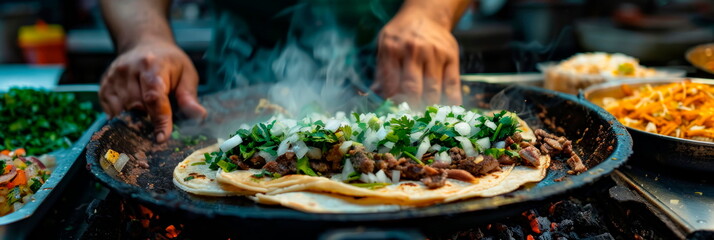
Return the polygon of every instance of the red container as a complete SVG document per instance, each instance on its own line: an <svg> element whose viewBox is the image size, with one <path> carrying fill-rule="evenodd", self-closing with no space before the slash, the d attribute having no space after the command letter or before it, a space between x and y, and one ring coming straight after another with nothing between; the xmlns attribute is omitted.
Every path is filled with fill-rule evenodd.
<svg viewBox="0 0 714 240"><path fill-rule="evenodd" d="M27 63L34 64L66 64L66 50L65 35L62 26L54 24L47 24L43 21L39 20L35 25L27 26L23 26L19 29L18 40L18 44L21 48L24 56Z"/></svg>

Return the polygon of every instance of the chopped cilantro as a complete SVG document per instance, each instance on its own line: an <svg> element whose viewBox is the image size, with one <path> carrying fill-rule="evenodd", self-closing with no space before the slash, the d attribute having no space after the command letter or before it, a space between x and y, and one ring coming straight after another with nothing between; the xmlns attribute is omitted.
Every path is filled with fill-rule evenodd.
<svg viewBox="0 0 714 240"><path fill-rule="evenodd" d="M236 169L237 167L237 165L230 162L223 160L221 160L216 163L224 172L230 172Z"/></svg>
<svg viewBox="0 0 714 240"><path fill-rule="evenodd" d="M191 164L191 166L202 165L206 165L206 162L195 162Z"/></svg>
<svg viewBox="0 0 714 240"><path fill-rule="evenodd" d="M307 157L303 157L303 158L298 159L297 164L297 173L311 176L318 176L309 165L309 160Z"/></svg>
<svg viewBox="0 0 714 240"><path fill-rule="evenodd" d="M183 179L184 181L188 181L193 179L196 177L192 176L189 176Z"/></svg>

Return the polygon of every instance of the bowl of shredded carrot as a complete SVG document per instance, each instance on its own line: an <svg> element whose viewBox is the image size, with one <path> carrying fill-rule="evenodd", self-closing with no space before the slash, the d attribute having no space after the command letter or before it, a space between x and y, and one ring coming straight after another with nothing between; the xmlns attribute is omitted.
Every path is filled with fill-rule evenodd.
<svg viewBox="0 0 714 240"><path fill-rule="evenodd" d="M649 159L654 159L667 165L673 165L687 168L694 167L698 170L714 171L714 80L708 79L671 79L663 80L623 81L605 83L589 87L583 91L582 96L588 100L600 106L613 115L624 125L628 128L633 138L635 156L639 155Z"/></svg>

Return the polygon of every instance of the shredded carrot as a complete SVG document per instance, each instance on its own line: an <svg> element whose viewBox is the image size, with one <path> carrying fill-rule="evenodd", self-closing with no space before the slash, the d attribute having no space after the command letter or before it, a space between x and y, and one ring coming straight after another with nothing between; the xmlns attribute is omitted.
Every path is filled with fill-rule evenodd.
<svg viewBox="0 0 714 240"><path fill-rule="evenodd" d="M18 169L17 172L17 174L10 183L7 184L8 188L12 188L16 186L26 185L27 183L27 178L24 170Z"/></svg>
<svg viewBox="0 0 714 240"><path fill-rule="evenodd" d="M638 89L625 85L621 88L626 97L609 102L604 108L616 117L626 126L646 131L670 136L702 140L714 141L714 86L700 83L696 83L686 80L686 81L655 86L647 85Z"/></svg>

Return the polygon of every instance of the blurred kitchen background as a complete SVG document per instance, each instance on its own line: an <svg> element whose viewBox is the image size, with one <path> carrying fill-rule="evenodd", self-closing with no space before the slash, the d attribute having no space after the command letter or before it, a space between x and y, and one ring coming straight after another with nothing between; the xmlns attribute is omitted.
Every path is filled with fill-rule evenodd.
<svg viewBox="0 0 714 240"><path fill-rule="evenodd" d="M691 66L684 57L685 51L695 45L714 41L714 1L709 0L500 0L474 0L454 31L461 48L461 69L464 74L517 73L538 72L537 65L541 62L561 60L579 52L598 51L623 53L638 58L644 66L671 66L687 70L688 76L714 77ZM17 76L13 81L31 85L36 81L46 81L63 84L98 83L103 72L115 55L109 34L103 23L97 0L1 0L0 5L0 79ZM206 76L204 54L211 41L213 21L208 0L175 0L170 11L176 42L189 54L201 76ZM10 85L9 80L0 80L0 90Z"/></svg>

